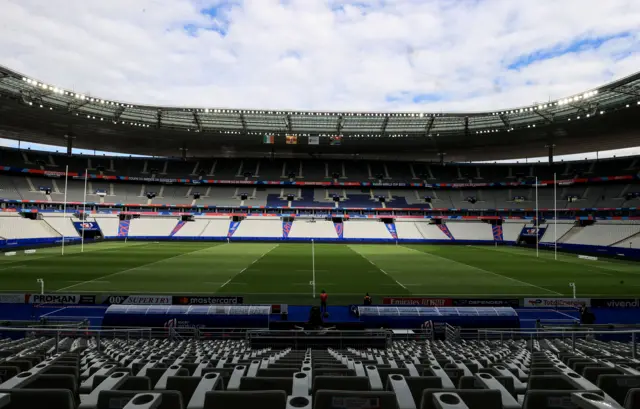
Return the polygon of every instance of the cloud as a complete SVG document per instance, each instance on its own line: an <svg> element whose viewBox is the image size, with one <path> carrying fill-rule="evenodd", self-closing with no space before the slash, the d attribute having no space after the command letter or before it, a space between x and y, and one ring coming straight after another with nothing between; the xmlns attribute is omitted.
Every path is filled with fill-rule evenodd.
<svg viewBox="0 0 640 409"><path fill-rule="evenodd" d="M73 0L43 2L36 0L0 0L0 63L32 77L65 88L105 98L134 103L180 106L279 109L397 111L491 111L569 96L635 72L640 66L640 2L633 0L565 0L551 3L504 0L375 0L346 1L322 0L150 0L93 2Z"/></svg>

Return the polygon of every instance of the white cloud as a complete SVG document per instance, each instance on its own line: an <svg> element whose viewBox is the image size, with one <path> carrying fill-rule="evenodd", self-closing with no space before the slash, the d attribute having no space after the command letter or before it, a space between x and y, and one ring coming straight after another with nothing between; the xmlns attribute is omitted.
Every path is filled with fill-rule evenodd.
<svg viewBox="0 0 640 409"><path fill-rule="evenodd" d="M571 95L632 73L640 67L640 2L633 0L566 0L553 2L500 0L368 0L354 1L314 0L236 0L231 2L198 0L113 0L98 2L82 0L39 1L35 0L0 0L0 63L48 83L105 98L148 104L213 107L338 110L482 111L513 107ZM513 69L507 68L520 60L531 62ZM218 7L213 17L201 11Z"/></svg>

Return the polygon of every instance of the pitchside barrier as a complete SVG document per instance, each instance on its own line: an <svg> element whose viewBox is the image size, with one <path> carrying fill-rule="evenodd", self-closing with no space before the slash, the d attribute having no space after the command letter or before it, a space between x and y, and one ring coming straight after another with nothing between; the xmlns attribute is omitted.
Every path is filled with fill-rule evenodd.
<svg viewBox="0 0 640 409"><path fill-rule="evenodd" d="M116 294L75 294L53 293L38 294L30 293L0 293L0 304L69 305L167 305L214 305L231 306L244 304L244 296L188 295L172 295L160 294L156 295ZM383 297L381 305L399 307L403 306L444 307L481 307L544 308L548 309L589 307L608 308L640 308L640 300L636 298L581 298L559 297L505 298L453 298L431 297Z"/></svg>

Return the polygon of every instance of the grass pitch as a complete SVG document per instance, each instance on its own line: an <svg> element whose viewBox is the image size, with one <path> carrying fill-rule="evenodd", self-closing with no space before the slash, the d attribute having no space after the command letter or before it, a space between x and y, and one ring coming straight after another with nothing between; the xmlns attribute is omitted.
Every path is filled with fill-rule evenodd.
<svg viewBox="0 0 640 409"><path fill-rule="evenodd" d="M79 246L67 246L63 257L59 248L38 249L36 254L0 258L0 289L5 292L39 292L38 278L44 278L46 293L157 294L187 295L192 294L243 295L246 303L284 302L294 304L313 302L312 244L269 243L103 242L86 246L82 254ZM607 260L591 261L578 259L575 255L559 254L557 262L552 252L541 250L538 258L535 250L501 246L324 244L315 244L315 296L324 288L329 294L330 304L360 303L365 292L369 292L377 303L385 296L490 297L538 297L571 296L570 282L576 282L579 297L637 297L640 293L640 263Z"/></svg>

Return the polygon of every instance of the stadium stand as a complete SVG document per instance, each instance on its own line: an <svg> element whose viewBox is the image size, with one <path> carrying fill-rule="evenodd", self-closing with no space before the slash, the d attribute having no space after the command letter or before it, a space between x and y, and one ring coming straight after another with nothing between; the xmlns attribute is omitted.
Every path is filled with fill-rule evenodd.
<svg viewBox="0 0 640 409"><path fill-rule="evenodd" d="M49 238L58 238L62 236L52 227L43 220L35 220L24 218L19 214L13 213L0 213L0 237L7 239Z"/></svg>
<svg viewBox="0 0 640 409"><path fill-rule="evenodd" d="M154 218L140 218L132 219L130 223L130 227L128 235L130 237L134 237L138 236L143 237L168 237L179 220L175 217L156 217Z"/></svg>
<svg viewBox="0 0 640 409"><path fill-rule="evenodd" d="M389 240L392 238L384 223L378 221L356 220L350 220L344 223L344 238L349 239L385 239Z"/></svg>
<svg viewBox="0 0 640 409"><path fill-rule="evenodd" d="M568 239L564 241L565 243L590 245L599 246L611 246L619 243L640 233L640 223L629 222L619 223L611 223L605 222L583 227L572 228L577 232Z"/></svg>
<svg viewBox="0 0 640 409"><path fill-rule="evenodd" d="M80 237L80 235L72 223L82 221L74 217L63 217L63 214L55 213L43 213L43 221L56 231L62 236L69 237Z"/></svg>
<svg viewBox="0 0 640 409"><path fill-rule="evenodd" d="M117 214L96 214L95 220L100 227L102 233L105 238L114 238L118 236L118 232L119 220Z"/></svg>
<svg viewBox="0 0 640 409"><path fill-rule="evenodd" d="M282 221L278 218L259 218L248 218L242 221L233 236L235 238L282 238Z"/></svg>
<svg viewBox="0 0 640 409"><path fill-rule="evenodd" d="M491 341L465 340L395 340L386 349L366 348L314 348L302 349L254 348L245 340L217 340L125 339L105 337L36 337L15 340L3 339L0 345L3 357L0 403L6 408L106 409L111 408L140 409L158 408L163 409L286 408L337 408L428 409L434 408L521 409L586 408L593 409L632 409L640 406L640 375L629 344L579 338L572 343L560 338Z"/></svg>
<svg viewBox="0 0 640 409"><path fill-rule="evenodd" d="M397 233L399 239L422 239L424 238L417 227L415 222L411 221L397 221L395 225Z"/></svg>
<svg viewBox="0 0 640 409"><path fill-rule="evenodd" d="M493 235L491 229L491 225L480 221L467 221L463 222L451 221L447 221L446 225L453 236L457 240L470 240L493 241Z"/></svg>
<svg viewBox="0 0 640 409"><path fill-rule="evenodd" d="M295 220L292 225L288 238L309 238L332 239L337 239L338 237L333 222L324 220Z"/></svg>

